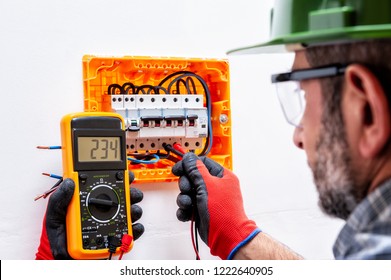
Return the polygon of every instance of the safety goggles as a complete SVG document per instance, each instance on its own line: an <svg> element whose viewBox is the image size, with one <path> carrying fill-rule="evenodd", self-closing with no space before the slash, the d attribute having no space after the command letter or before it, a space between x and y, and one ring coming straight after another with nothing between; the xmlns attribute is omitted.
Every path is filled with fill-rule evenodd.
<svg viewBox="0 0 391 280"><path fill-rule="evenodd" d="M300 123L305 109L305 103L304 92L300 86L300 81L311 79L313 79L343 75L348 65L335 64L332 65L315 68L295 70L290 72L283 73L272 75L272 83L276 84L278 98L285 117L288 123L296 127L300 127Z"/></svg>

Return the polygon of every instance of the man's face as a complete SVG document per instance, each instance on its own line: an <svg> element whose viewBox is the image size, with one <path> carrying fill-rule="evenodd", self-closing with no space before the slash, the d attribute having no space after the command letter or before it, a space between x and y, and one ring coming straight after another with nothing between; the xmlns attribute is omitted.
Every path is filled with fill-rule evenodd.
<svg viewBox="0 0 391 280"><path fill-rule="evenodd" d="M294 143L300 148L305 150L307 157L308 163L313 173L314 181L319 194L319 202L320 206L324 212L330 215L345 219L348 217L357 204L354 194L352 174L349 163L350 161L350 156L348 151L342 117L335 113L331 114L328 112L328 108L322 98L322 90L319 78L310 80L305 80L300 83L301 87L305 92L306 106L300 127L296 128L294 135ZM300 69L311 68L305 56L304 50L296 53L293 69ZM327 92L326 94L343 94L341 93Z"/></svg>

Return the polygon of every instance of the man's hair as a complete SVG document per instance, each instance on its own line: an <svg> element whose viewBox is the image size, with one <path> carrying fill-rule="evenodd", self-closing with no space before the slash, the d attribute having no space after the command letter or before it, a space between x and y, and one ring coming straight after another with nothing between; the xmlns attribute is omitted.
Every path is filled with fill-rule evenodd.
<svg viewBox="0 0 391 280"><path fill-rule="evenodd" d="M367 67L372 72L376 75L387 95L388 103L391 104L391 38L389 39L378 39L362 41L356 41L348 43L344 43L312 47L306 49L306 57L312 67L326 66L332 64L348 64L357 63ZM340 104L342 87L343 87L343 76L321 79L321 84L324 95L325 105L332 105L327 102L334 103L332 107L337 110ZM327 96L332 94L330 93L337 93L338 96Z"/></svg>

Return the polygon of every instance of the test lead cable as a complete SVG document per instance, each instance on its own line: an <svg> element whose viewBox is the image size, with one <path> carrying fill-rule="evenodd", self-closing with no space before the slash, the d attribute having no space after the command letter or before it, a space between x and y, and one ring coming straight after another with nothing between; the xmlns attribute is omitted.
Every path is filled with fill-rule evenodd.
<svg viewBox="0 0 391 280"><path fill-rule="evenodd" d="M119 257L118 260L121 260L122 258L124 253L128 252L131 244L133 240L133 237L131 235L125 234L122 236L120 250L121 252Z"/></svg>
<svg viewBox="0 0 391 280"><path fill-rule="evenodd" d="M196 255L196 260L200 260L198 244L198 236L197 234L198 230L198 226L196 225L195 218L195 210L193 210L193 214L192 215L190 228L191 232L191 238L194 251Z"/></svg>
<svg viewBox="0 0 391 280"><path fill-rule="evenodd" d="M198 225L196 221L196 211L194 207L193 210L190 226L191 234L192 245L196 255L196 260L200 260L198 244ZM186 152L183 148L179 143L174 143L174 147L169 144L165 144L163 145L164 149L168 152L172 152L173 153L181 158L183 158L183 157Z"/></svg>
<svg viewBox="0 0 391 280"><path fill-rule="evenodd" d="M181 158L183 157L185 152L184 152L183 148L180 150L173 147L172 145L168 144L163 144L163 148L168 152L170 152L180 157ZM179 147L179 145L178 143L176 147Z"/></svg>

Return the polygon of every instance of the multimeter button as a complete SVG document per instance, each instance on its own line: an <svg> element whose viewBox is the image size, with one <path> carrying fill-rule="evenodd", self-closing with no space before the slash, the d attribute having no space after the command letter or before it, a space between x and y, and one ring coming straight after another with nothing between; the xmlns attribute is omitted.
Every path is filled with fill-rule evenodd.
<svg viewBox="0 0 391 280"><path fill-rule="evenodd" d="M116 178L119 180L123 180L124 179L124 175L123 172L120 171L116 173Z"/></svg>
<svg viewBox="0 0 391 280"><path fill-rule="evenodd" d="M79 179L83 181L87 180L88 176L88 175L84 173L80 173L82 174L79 174Z"/></svg>

